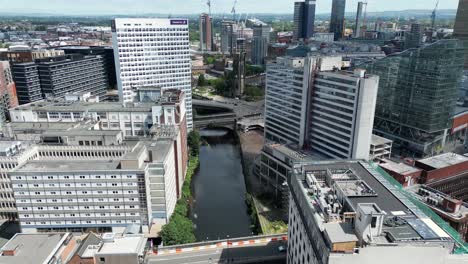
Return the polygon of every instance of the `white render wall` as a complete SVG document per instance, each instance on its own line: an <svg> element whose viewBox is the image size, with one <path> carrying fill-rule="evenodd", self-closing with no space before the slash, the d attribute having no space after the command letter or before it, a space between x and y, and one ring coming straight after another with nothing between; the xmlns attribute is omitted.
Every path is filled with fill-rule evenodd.
<svg viewBox="0 0 468 264"><path fill-rule="evenodd" d="M113 28L113 42L115 59L120 100L124 102L133 102L134 90L140 86L153 86L160 87L164 89L177 89L181 90L185 93L187 113L187 125L189 129L193 129L191 81L191 62L189 48L189 37L188 20L184 19L115 19L115 28Z"/></svg>

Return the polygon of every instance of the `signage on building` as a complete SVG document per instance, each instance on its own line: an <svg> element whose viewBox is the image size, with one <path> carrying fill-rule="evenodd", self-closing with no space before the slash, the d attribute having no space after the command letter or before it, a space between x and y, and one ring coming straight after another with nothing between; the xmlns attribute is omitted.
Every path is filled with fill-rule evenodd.
<svg viewBox="0 0 468 264"><path fill-rule="evenodd" d="M178 19L180 20L170 20L170 24L173 25L187 25L188 23L188 21L186 20L182 20Z"/></svg>

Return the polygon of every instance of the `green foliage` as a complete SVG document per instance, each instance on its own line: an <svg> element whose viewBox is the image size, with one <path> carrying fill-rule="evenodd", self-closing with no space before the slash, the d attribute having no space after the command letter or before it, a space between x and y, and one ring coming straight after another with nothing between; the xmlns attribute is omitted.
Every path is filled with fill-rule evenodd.
<svg viewBox="0 0 468 264"><path fill-rule="evenodd" d="M199 77L198 82L198 86L205 86L206 84L206 79L204 75L205 74L200 74Z"/></svg>
<svg viewBox="0 0 468 264"><path fill-rule="evenodd" d="M192 42L199 41L200 39L200 35L198 31L194 31L192 29L189 33L189 41Z"/></svg>
<svg viewBox="0 0 468 264"><path fill-rule="evenodd" d="M258 75L265 72L265 68L261 66L248 65L247 63L246 68L246 74L247 76L251 76Z"/></svg>
<svg viewBox="0 0 468 264"><path fill-rule="evenodd" d="M192 243L196 241L195 235L194 234L193 223L189 217L189 202L192 197L191 191L190 187L192 178L196 171L199 165L199 160L198 155L192 156L190 158L185 181L182 190L182 197L178 201L175 208L174 212L168 224L164 225L160 234L163 240L164 245L168 246L182 244Z"/></svg>
<svg viewBox="0 0 468 264"><path fill-rule="evenodd" d="M168 224L163 226L161 233L164 243L164 245L173 245L191 243L195 242L196 240L194 233L192 221L186 217L175 213L171 218Z"/></svg>
<svg viewBox="0 0 468 264"><path fill-rule="evenodd" d="M249 97L260 97L264 96L264 92L262 88L254 86L246 86L245 89L244 94Z"/></svg>
<svg viewBox="0 0 468 264"><path fill-rule="evenodd" d="M276 33L277 32L292 31L294 30L294 22L290 21L279 21L277 22L272 22L272 27Z"/></svg>
<svg viewBox="0 0 468 264"><path fill-rule="evenodd" d="M190 150L190 155L193 156L198 156L199 154L201 142L201 137L198 131L192 130L188 135L187 143Z"/></svg>
<svg viewBox="0 0 468 264"><path fill-rule="evenodd" d="M227 87L226 82L224 78L220 78L214 81L213 80L213 85L216 93L220 95L223 95L228 90Z"/></svg>
<svg viewBox="0 0 468 264"><path fill-rule="evenodd" d="M259 222L256 208L252 197L250 194L246 194L245 201L245 202L247 206L247 213L249 214L251 222L251 226L250 227L252 231L258 234L261 234L262 232L261 227Z"/></svg>
<svg viewBox="0 0 468 264"><path fill-rule="evenodd" d="M212 56L207 56L205 59L205 63L208 64L212 64L214 63L216 59Z"/></svg>

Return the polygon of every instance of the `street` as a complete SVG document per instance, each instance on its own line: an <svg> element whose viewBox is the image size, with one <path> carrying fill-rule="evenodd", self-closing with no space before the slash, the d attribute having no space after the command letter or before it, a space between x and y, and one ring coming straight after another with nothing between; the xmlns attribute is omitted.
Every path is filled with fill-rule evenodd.
<svg viewBox="0 0 468 264"><path fill-rule="evenodd" d="M156 256L158 255L149 256L146 263L151 264L161 263L168 264L180 264L229 263L267 263L278 264L286 263L286 252L279 252L278 247L281 246L287 246L287 243L280 241L273 241L266 244L262 244L254 245L219 248L198 251L175 253L176 254Z"/></svg>

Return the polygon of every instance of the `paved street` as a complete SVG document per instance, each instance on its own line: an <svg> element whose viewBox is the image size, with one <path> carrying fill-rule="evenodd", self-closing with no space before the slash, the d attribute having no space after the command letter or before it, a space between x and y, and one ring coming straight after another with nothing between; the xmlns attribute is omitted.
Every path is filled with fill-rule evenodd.
<svg viewBox="0 0 468 264"><path fill-rule="evenodd" d="M267 244L263 244L225 248L210 249L198 251L177 253L170 255L152 256L148 257L147 264L157 264L161 263L168 264L187 264L232 263L267 263L278 264L286 263L286 254L278 252L278 247L282 245L286 247L286 243L282 241L277 241L275 242L270 242Z"/></svg>

